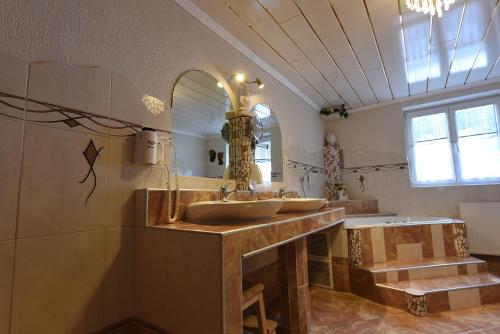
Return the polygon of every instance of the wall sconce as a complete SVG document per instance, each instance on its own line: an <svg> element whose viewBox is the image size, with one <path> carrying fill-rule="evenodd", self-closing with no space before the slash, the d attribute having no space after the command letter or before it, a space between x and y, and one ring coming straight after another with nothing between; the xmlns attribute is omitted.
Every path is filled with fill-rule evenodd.
<svg viewBox="0 0 500 334"><path fill-rule="evenodd" d="M232 75L231 78L235 78L235 80L239 83L245 83L250 85L252 84L256 84L260 90L264 88L264 84L260 78L257 78L253 81L249 81L245 80L245 74L239 72Z"/></svg>
<svg viewBox="0 0 500 334"><path fill-rule="evenodd" d="M253 84L253 83L257 84L257 85L259 89L263 89L264 87L264 83L258 78L256 78L255 81L249 83Z"/></svg>

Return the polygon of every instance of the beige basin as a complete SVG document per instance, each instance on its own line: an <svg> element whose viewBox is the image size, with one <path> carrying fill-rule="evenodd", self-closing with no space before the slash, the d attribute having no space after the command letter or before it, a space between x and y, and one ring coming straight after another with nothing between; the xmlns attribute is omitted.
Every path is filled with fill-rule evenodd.
<svg viewBox="0 0 500 334"><path fill-rule="evenodd" d="M206 222L211 224L231 222L236 223L241 220L269 218L276 214L284 201L277 199L273 199L271 200L249 201L229 201L225 202L221 201L212 201L196 202L189 205L186 212L186 220L196 222Z"/></svg>
<svg viewBox="0 0 500 334"><path fill-rule="evenodd" d="M324 206L326 202L326 199L316 198L283 198L283 204L280 209L278 213L295 212L301 212L312 211L317 210Z"/></svg>

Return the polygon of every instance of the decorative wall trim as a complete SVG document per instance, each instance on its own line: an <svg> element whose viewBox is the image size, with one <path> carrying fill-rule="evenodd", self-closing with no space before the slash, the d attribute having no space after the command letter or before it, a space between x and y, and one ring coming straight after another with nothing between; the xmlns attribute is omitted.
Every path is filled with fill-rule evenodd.
<svg viewBox="0 0 500 334"><path fill-rule="evenodd" d="M117 137L123 137L135 135L145 126L133 123L95 114L40 101L6 93L0 91L0 103L20 113L25 111L24 102L30 102L26 104L26 120L32 122L37 123L52 124L63 123L70 128L82 128L100 135L109 135ZM0 115L10 118L25 121L23 117L13 115L0 112ZM155 129L155 131L169 134L172 132L159 129ZM12 103L15 101L22 102L23 108ZM29 117L31 115L36 116L36 118Z"/></svg>
<svg viewBox="0 0 500 334"><path fill-rule="evenodd" d="M84 184L91 174L93 178L93 183L92 188L87 197L84 204L86 204L94 192L97 184L97 180L95 172L93 168L95 161L100 155L100 153L103 148L103 146L97 149L92 139L90 141L83 153L89 165L89 170L85 177L78 183Z"/></svg>
<svg viewBox="0 0 500 334"><path fill-rule="evenodd" d="M383 171L392 171L408 169L408 162L403 162L405 163L383 164L377 165L363 166L343 168L342 171L343 174L366 173L376 172Z"/></svg>
<svg viewBox="0 0 500 334"><path fill-rule="evenodd" d="M307 172L318 173L324 173L324 168L296 161L292 160L287 160L286 166L289 168L297 169L302 170Z"/></svg>

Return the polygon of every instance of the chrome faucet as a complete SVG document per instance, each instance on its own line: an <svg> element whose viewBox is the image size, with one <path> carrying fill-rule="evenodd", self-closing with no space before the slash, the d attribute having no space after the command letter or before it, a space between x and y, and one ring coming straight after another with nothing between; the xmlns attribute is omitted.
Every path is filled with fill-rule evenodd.
<svg viewBox="0 0 500 334"><path fill-rule="evenodd" d="M226 202L231 194L236 192L238 190L236 189L229 191L227 186L226 185L222 185L220 189L220 200Z"/></svg>
<svg viewBox="0 0 500 334"><path fill-rule="evenodd" d="M291 191L285 191L285 188L283 187L282 186L279 190L278 194L279 198L287 198L285 197L293 192Z"/></svg>

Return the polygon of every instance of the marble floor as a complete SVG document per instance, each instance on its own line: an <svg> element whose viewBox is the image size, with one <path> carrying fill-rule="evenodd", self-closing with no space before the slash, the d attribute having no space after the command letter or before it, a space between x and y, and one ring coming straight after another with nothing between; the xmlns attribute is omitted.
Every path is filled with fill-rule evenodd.
<svg viewBox="0 0 500 334"><path fill-rule="evenodd" d="M404 311L374 303L351 294L336 292L325 289L313 287L310 292L311 298L312 333L317 334L349 333L362 334L366 333L373 334L381 333L386 334L440 333L438 334L453 333L482 334L500 334L500 304L491 304L478 308L464 309L431 314L425 317L416 317Z"/></svg>

